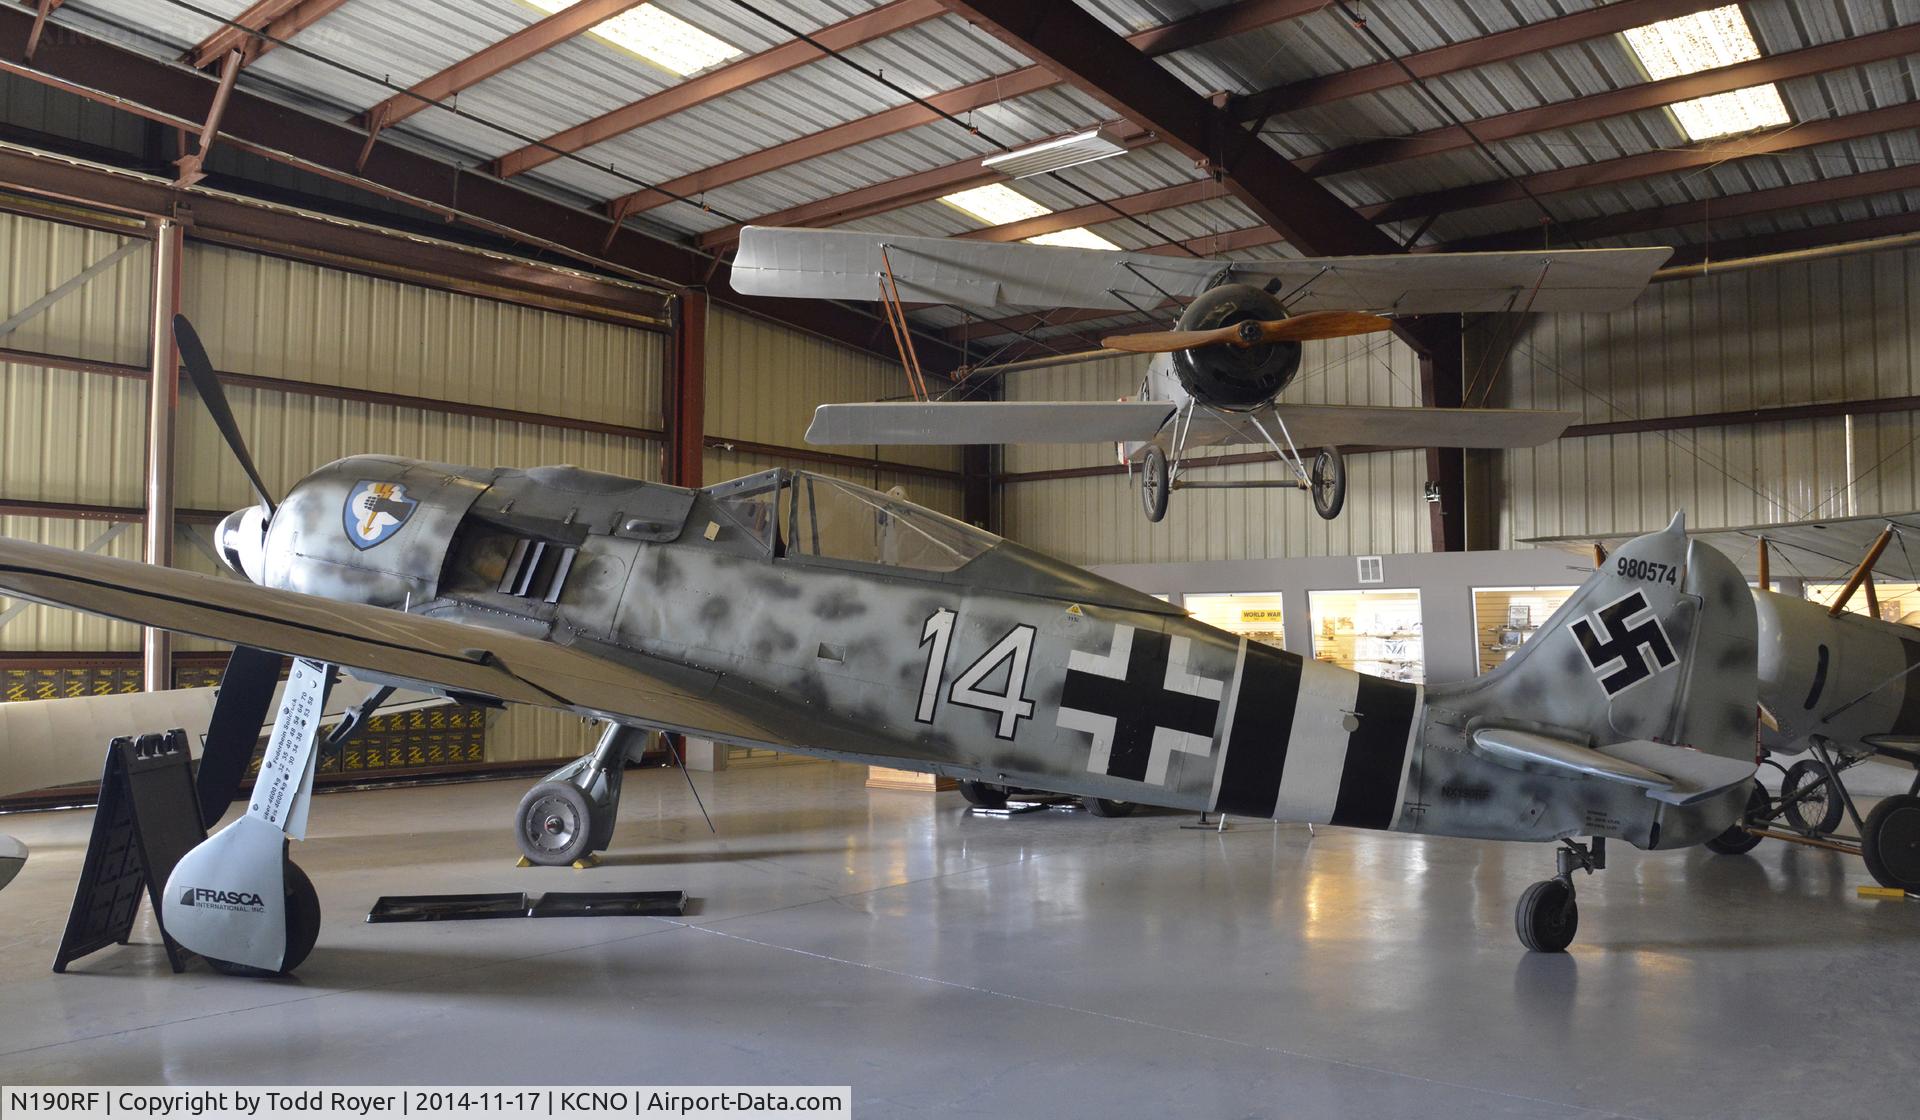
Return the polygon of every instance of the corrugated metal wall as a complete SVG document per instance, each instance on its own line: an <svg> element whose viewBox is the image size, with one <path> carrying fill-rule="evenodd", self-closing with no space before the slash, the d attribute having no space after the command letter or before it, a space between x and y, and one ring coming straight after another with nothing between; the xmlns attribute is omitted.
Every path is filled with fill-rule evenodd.
<svg viewBox="0 0 1920 1120"><path fill-rule="evenodd" d="M906 397L910 394L905 374L898 363L715 305L707 320L705 429L708 435L767 445L807 448L804 437L815 404ZM708 484L781 465L806 468L884 490L898 484L906 489L913 500L958 517L962 487L946 480L881 471L871 471L709 448L703 466ZM959 471L961 452L954 447L820 447L815 450Z"/></svg>
<svg viewBox="0 0 1920 1120"><path fill-rule="evenodd" d="M192 242L183 263L182 301L220 370L658 430L667 339L656 333ZM231 388L233 407L269 485L282 492L319 464L355 452L385 452L453 462L525 466L565 463L642 478L658 477L663 457L659 440L268 389ZM0 498L141 507L146 386L140 380L89 372L0 364ZM144 366L149 251L143 248L4 340L12 348ZM30 218L0 215L0 309L21 308L116 247L122 238ZM253 499L207 416L188 392L180 413L177 505L184 509L232 509ZM0 651L124 651L138 649L137 628L34 606L0 630ZM527 712L504 715L489 734L492 758L542 758L581 753L594 736L578 719ZM6 535L80 548L110 528L102 522L13 517L0 520ZM180 566L210 572L214 564L192 537L208 528L187 526L175 550ZM138 558L142 535L136 524L109 543L109 555ZM183 638L177 649L209 649L211 644Z"/></svg>
<svg viewBox="0 0 1920 1120"><path fill-rule="evenodd" d="M1913 359L1920 342L1920 250L1908 249L1755 268L1654 285L1632 308L1610 315L1532 317L1514 339L1493 399L1498 404L1573 409L1594 423L1920 394L1920 376ZM1731 526L1840 515L1848 510L1846 421L1832 418L1568 439L1544 447L1495 455L1483 493L1492 504L1496 548L1535 536L1627 533L1660 527L1677 510L1686 510L1691 526ZM1911 412L1858 416L1854 425L1855 510L1863 514L1920 509L1920 428Z"/></svg>
<svg viewBox="0 0 1920 1120"><path fill-rule="evenodd" d="M1126 477L1103 476L1010 483L1001 492L1004 535L1070 561L1085 563L1138 563L1423 551L1430 546L1430 524L1423 496L1425 457L1417 451L1348 456L1349 492L1345 512L1333 522L1320 520L1304 493L1281 490L1194 490L1173 494L1166 519L1157 525L1144 520L1136 487ZM1299 374L1282 399L1306 403L1405 405L1419 403L1417 357L1394 335L1378 335L1306 344ZM1145 356L1124 356L1008 373L1004 379L1006 400L1109 400L1137 394L1148 360ZM1008 474L1111 464L1116 453L1111 445L1060 445L1007 447L1002 462ZM1284 478L1283 467L1265 463L1197 470L1196 479ZM1251 448L1227 448L1223 453L1246 452Z"/></svg>

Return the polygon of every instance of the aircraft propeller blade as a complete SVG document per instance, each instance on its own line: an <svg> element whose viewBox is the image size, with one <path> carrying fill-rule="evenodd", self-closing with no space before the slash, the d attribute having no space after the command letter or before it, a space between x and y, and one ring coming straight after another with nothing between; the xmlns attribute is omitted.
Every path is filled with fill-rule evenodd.
<svg viewBox="0 0 1920 1120"><path fill-rule="evenodd" d="M189 320L181 313L173 316L173 333L189 377L220 432L256 491L270 518L276 509L275 504L246 446L221 385L200 339Z"/></svg>
<svg viewBox="0 0 1920 1120"><path fill-rule="evenodd" d="M1140 353L1160 353L1218 345L1232 345L1243 348L1262 343L1292 342L1343 337L1392 329L1392 321L1382 316L1364 312L1331 310L1306 313L1277 320L1249 321L1204 331L1164 331L1108 336L1101 343L1111 349Z"/></svg>

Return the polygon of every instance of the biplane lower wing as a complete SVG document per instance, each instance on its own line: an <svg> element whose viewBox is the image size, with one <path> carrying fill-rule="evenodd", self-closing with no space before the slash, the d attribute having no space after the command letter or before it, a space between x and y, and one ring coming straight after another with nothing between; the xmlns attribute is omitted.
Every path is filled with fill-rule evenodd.
<svg viewBox="0 0 1920 1120"><path fill-rule="evenodd" d="M1261 426L1277 440L1281 436L1277 421L1283 421L1295 445L1304 450L1328 446L1403 449L1438 447L1505 449L1539 446L1558 438L1579 414L1564 411L1290 404L1277 404L1242 413L1196 408L1185 436L1186 447L1250 444L1266 445Z"/></svg>

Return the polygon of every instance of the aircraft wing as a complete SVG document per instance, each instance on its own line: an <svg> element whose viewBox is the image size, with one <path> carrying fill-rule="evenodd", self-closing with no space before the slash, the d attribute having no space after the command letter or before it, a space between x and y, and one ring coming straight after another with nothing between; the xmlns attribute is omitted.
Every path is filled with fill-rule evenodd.
<svg viewBox="0 0 1920 1120"><path fill-rule="evenodd" d="M1316 447L1337 446L1395 449L1435 447L1514 448L1535 446L1555 440L1580 414L1568 411L1282 404L1243 414L1196 409L1187 438L1188 447L1267 443L1255 420L1277 439L1281 438L1275 417L1283 419L1296 446L1309 458Z"/></svg>
<svg viewBox="0 0 1920 1120"><path fill-rule="evenodd" d="M760 698L729 696L719 676L578 637L549 641L405 612L319 598L191 572L0 538L0 594L341 665L377 679L455 695L545 707L733 741L788 744L796 721Z"/></svg>
<svg viewBox="0 0 1920 1120"><path fill-rule="evenodd" d="M1158 433L1176 409L1171 402L1112 401L1108 402L941 402L827 404L818 406L805 437L808 443L830 445L968 444L1118 442L1148 440Z"/></svg>
<svg viewBox="0 0 1920 1120"><path fill-rule="evenodd" d="M979 308L1083 308L1125 311L1158 304L1167 296L1194 296L1224 279L1274 285L1290 310L1365 310L1391 314L1510 311L1609 311L1625 306L1637 297L1673 250L1668 247L1306 258L1246 262L1174 257L1145 253L847 231L746 226L732 268L732 287L746 295L866 300L878 299L880 278L890 274L902 302L956 304Z"/></svg>

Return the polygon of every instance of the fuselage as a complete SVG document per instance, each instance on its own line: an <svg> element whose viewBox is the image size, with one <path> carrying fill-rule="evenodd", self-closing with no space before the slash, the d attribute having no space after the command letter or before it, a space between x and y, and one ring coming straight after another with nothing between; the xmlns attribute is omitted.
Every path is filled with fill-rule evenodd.
<svg viewBox="0 0 1920 1120"><path fill-rule="evenodd" d="M1592 705L1543 706L1516 673L1435 689L1368 676L1218 631L1161 601L908 503L814 474L776 471L697 491L565 468L476 469L361 456L326 466L298 485L274 515L249 569L270 586L502 629L597 652L683 666L779 735L760 745L1068 793L1265 818L1511 840L1611 834L1643 846L1673 846L1726 826L1717 806L1695 827L1635 791L1615 783L1522 775L1474 753L1467 740L1480 722L1532 711L1521 723L1579 729Z"/></svg>
<svg viewBox="0 0 1920 1120"><path fill-rule="evenodd" d="M1776 726L1762 726L1761 741L1770 749L1793 753L1806 750L1810 736L1819 736L1849 754L1867 753L1873 741L1920 745L1920 632L1908 626L1845 612L1833 616L1818 603L1779 593L1755 590L1759 637L1758 670L1761 700Z"/></svg>

